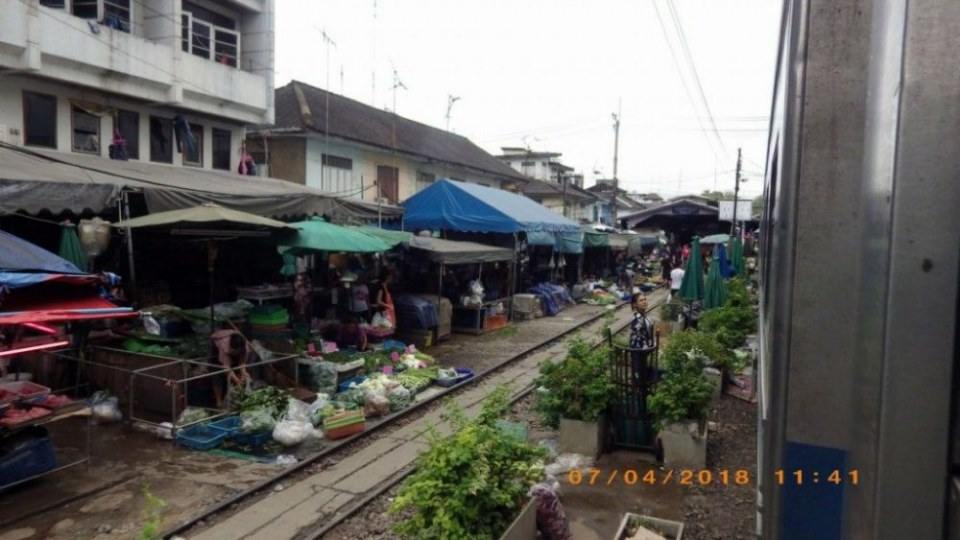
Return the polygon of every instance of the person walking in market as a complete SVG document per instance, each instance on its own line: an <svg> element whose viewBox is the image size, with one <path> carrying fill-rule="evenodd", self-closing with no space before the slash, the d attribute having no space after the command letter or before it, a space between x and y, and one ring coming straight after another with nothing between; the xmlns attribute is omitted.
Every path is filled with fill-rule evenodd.
<svg viewBox="0 0 960 540"><path fill-rule="evenodd" d="M630 326L630 339L629 343L633 375L637 384L644 385L653 382L652 366L648 366L646 360L650 353L655 347L655 332L653 323L646 316L648 304L646 296L642 293L633 294L632 301L633 316Z"/></svg>
<svg viewBox="0 0 960 540"><path fill-rule="evenodd" d="M389 289L390 285L392 285L393 277L392 273L388 271L383 274L373 307L384 316L394 328L396 324L395 308L392 296Z"/></svg>

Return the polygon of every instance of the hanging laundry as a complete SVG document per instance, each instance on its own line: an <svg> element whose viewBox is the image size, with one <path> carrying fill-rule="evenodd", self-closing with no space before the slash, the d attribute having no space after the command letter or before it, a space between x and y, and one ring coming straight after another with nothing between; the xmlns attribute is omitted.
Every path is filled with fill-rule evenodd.
<svg viewBox="0 0 960 540"><path fill-rule="evenodd" d="M197 150L197 142L193 135L190 125L182 115L177 115L174 119L174 130L177 143L177 148L180 153L186 153L193 156Z"/></svg>
<svg viewBox="0 0 960 540"><path fill-rule="evenodd" d="M125 140L118 131L114 131L113 139L111 144L109 147L109 155L110 159L119 160L123 160L125 161L129 159L127 145Z"/></svg>
<svg viewBox="0 0 960 540"><path fill-rule="evenodd" d="M257 166L252 156L244 149L242 149L238 167L238 172L240 175L257 176Z"/></svg>

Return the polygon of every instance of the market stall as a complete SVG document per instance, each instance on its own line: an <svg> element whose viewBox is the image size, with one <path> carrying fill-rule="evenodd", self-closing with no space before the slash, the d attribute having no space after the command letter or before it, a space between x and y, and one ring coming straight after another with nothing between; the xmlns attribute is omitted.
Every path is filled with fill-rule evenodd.
<svg viewBox="0 0 960 540"><path fill-rule="evenodd" d="M500 328L507 324L510 297L499 295L488 296L483 285L484 267L488 266L487 272L492 271L491 264L503 263L507 272L507 281L513 272L513 254L512 250L470 242L461 242L429 237L413 237L409 244L413 253L423 253L434 264L439 266L438 279L436 286L437 296L444 296L444 277L447 267L468 265L475 270L475 277L458 290L448 292L447 297L453 293L453 331L479 334Z"/></svg>
<svg viewBox="0 0 960 540"><path fill-rule="evenodd" d="M82 273L74 264L12 235L0 230L0 490L87 462L90 458L89 431L82 449L68 443L65 448L56 448L49 428L82 413L87 405L77 399L77 385L68 383L62 387L48 386L47 368L39 356L45 351L63 349L82 336L72 335L64 325L72 322L75 328L87 321L133 317L137 315L132 309L118 306L101 297L98 276Z"/></svg>

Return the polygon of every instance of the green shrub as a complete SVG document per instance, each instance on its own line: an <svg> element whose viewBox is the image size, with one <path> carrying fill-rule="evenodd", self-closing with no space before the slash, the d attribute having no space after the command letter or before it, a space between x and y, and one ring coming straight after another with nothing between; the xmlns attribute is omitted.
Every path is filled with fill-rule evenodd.
<svg viewBox="0 0 960 540"><path fill-rule="evenodd" d="M680 364L686 361L686 353L692 350L701 351L712 364L720 367L729 366L734 362L734 356L731 351L724 347L713 333L689 329L682 332L671 334L667 343L660 355L660 364L662 369L669 370L672 366Z"/></svg>
<svg viewBox="0 0 960 540"><path fill-rule="evenodd" d="M694 348L678 353L656 385L653 392L648 398L648 407L660 428L667 424L690 420L704 420L712 394L713 386L703 373L707 357L702 350Z"/></svg>
<svg viewBox="0 0 960 540"><path fill-rule="evenodd" d="M447 417L455 429L452 436L444 438L431 431L429 440L430 448L417 459L417 469L404 483L390 509L391 514L412 510L412 514L395 526L394 530L405 539L497 539L516 517L530 487L543 478L546 451L497 429L495 422L507 409L506 390L501 388L485 402L480 415L474 420L467 420L462 411L453 403Z"/></svg>
<svg viewBox="0 0 960 540"><path fill-rule="evenodd" d="M743 346L746 341L746 335L756 332L757 317L750 295L742 279L736 278L730 280L727 300L723 306L706 311L701 316L698 323L698 330L715 335L716 339L725 349L731 353L727 362L723 363L722 367L732 368L736 367L732 351Z"/></svg>
<svg viewBox="0 0 960 540"><path fill-rule="evenodd" d="M610 351L608 345L594 346L579 338L574 338L569 347L567 356L559 363L546 362L541 365L540 374L535 383L539 388L536 409L543 417L545 424L557 428L561 417L591 422L597 420L606 410L612 399L614 390L609 371L609 361Z"/></svg>
<svg viewBox="0 0 960 540"><path fill-rule="evenodd" d="M167 504L163 499L155 496L150 492L149 486L144 485L143 492L145 499L145 507L143 513L144 522L136 540L160 540L160 527L162 518L162 514Z"/></svg>

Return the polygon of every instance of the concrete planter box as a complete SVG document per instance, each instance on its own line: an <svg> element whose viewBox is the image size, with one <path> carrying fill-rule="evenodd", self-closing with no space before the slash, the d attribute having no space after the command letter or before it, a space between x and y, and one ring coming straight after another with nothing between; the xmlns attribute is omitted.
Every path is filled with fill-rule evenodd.
<svg viewBox="0 0 960 540"><path fill-rule="evenodd" d="M722 371L716 368L708 367L703 370L705 376L713 386L713 390L711 398L713 400L719 399L722 393L723 383L723 376Z"/></svg>
<svg viewBox="0 0 960 540"><path fill-rule="evenodd" d="M596 458L600 456L604 449L604 436L606 432L606 416L602 416L595 422L588 422L561 418L559 432L558 449L560 453L576 453Z"/></svg>
<svg viewBox="0 0 960 540"><path fill-rule="evenodd" d="M695 421L669 424L660 431L659 436L662 445L664 466L673 468L696 469L704 469L706 464L707 436L707 426L705 421L701 427L699 422Z"/></svg>
<svg viewBox="0 0 960 540"><path fill-rule="evenodd" d="M628 538L627 533L631 527L631 523L638 524L646 523L653 527L657 532L650 531L654 536L645 536L641 535L637 537L643 539L664 538L670 540L682 540L684 524L681 522L642 515L626 513L616 534L613 540L623 540Z"/></svg>
<svg viewBox="0 0 960 540"><path fill-rule="evenodd" d="M524 506L515 520L499 539L501 540L537 540L537 525L536 498L531 498Z"/></svg>

